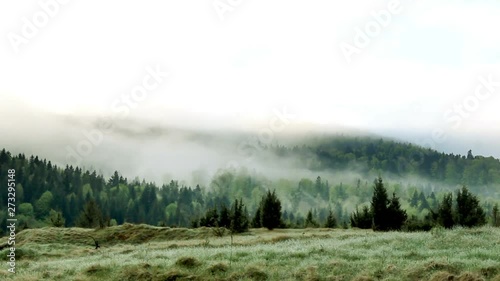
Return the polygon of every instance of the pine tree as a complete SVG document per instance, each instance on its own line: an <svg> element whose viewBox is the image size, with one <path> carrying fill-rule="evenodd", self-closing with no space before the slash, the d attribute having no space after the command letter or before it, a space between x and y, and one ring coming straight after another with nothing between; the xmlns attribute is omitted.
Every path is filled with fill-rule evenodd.
<svg viewBox="0 0 500 281"><path fill-rule="evenodd" d="M261 207L258 207L256 211L254 216L252 220L252 227L255 228L261 228L262 226L262 222Z"/></svg>
<svg viewBox="0 0 500 281"><path fill-rule="evenodd" d="M497 227L499 227L500 225L500 220L499 207L498 203L496 203L493 208L492 211L492 226Z"/></svg>
<svg viewBox="0 0 500 281"><path fill-rule="evenodd" d="M389 202L387 192L384 186L383 181L381 177L380 177L374 181L374 191L371 203L371 208L373 216L373 230L386 231L390 228L389 227L387 219L388 219L388 206Z"/></svg>
<svg viewBox="0 0 500 281"><path fill-rule="evenodd" d="M337 221L332 210L330 208L324 227L327 228L336 228L337 226Z"/></svg>
<svg viewBox="0 0 500 281"><path fill-rule="evenodd" d="M477 226L482 225L486 223L486 217L484 211L479 204L479 199L468 191L467 187L463 186L461 190L458 191L456 200L457 204L457 223L462 226L469 227Z"/></svg>
<svg viewBox="0 0 500 281"><path fill-rule="evenodd" d="M218 226L220 227L224 227L229 228L231 224L231 214L229 209L224 205L222 205L218 222Z"/></svg>
<svg viewBox="0 0 500 281"><path fill-rule="evenodd" d="M280 227L282 225L281 220L281 204L280 200L276 197L275 191L271 192L269 189L267 193L263 199L262 210L261 209L262 215L262 226L267 228L270 230Z"/></svg>
<svg viewBox="0 0 500 281"><path fill-rule="evenodd" d="M248 230L248 219L247 215L244 210L244 205L241 198L239 201L236 199L232 207L231 212L231 219L230 230L234 233L240 233L244 232Z"/></svg>
<svg viewBox="0 0 500 281"><path fill-rule="evenodd" d="M393 193L393 197L390 201L387 212L388 216L387 218L388 222L388 230L400 230L405 222L407 218L406 210L402 210L399 202L399 198Z"/></svg>
<svg viewBox="0 0 500 281"><path fill-rule="evenodd" d="M212 208L207 211L204 217L201 218L199 224L200 226L211 227L218 227L219 220L219 216L218 212L216 208Z"/></svg>
<svg viewBox="0 0 500 281"><path fill-rule="evenodd" d="M413 207L417 207L418 205L419 198L419 194L418 194L417 190L415 190L411 199L410 200L410 206Z"/></svg>
<svg viewBox="0 0 500 281"><path fill-rule="evenodd" d="M425 209L430 209L430 206L423 192L420 192L419 199L420 202L419 207L419 212L420 212Z"/></svg>
<svg viewBox="0 0 500 281"><path fill-rule="evenodd" d="M444 195L443 199L438 209L438 220L439 224L446 228L451 228L453 227L455 223L453 217L453 213L452 206L453 202L452 197L452 193L449 193Z"/></svg>
<svg viewBox="0 0 500 281"><path fill-rule="evenodd" d="M373 220L373 216L368 206L363 206L363 208L361 212L360 213L358 209L356 206L356 210L351 215L350 219L351 227L355 227L363 229L368 229L372 228Z"/></svg>
<svg viewBox="0 0 500 281"><path fill-rule="evenodd" d="M306 216L306 219L304 227L306 228L311 227L318 227L318 223L314 220L314 216L313 215L312 210L309 210Z"/></svg>
<svg viewBox="0 0 500 281"><path fill-rule="evenodd" d="M77 226L85 228L92 228L101 227L101 228L105 226L101 211L94 199L90 199L86 204L83 211L80 214L79 218L77 222Z"/></svg>

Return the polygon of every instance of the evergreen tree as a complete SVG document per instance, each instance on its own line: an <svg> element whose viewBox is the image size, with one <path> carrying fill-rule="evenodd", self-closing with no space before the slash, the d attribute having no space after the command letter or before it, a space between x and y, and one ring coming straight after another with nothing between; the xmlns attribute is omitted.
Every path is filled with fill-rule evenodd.
<svg viewBox="0 0 500 281"><path fill-rule="evenodd" d="M438 209L438 220L439 224L446 228L451 228L453 227L455 223L453 218L453 214L452 205L453 204L452 193L449 193L444 195L443 199Z"/></svg>
<svg viewBox="0 0 500 281"><path fill-rule="evenodd" d="M373 220L373 216L368 206L363 206L361 213L356 206L356 209L350 217L351 227L355 227L363 229L368 229L372 228Z"/></svg>
<svg viewBox="0 0 500 281"><path fill-rule="evenodd" d="M218 225L220 227L224 227L229 228L231 225L231 214L229 209L224 205L223 204L221 208L220 215Z"/></svg>
<svg viewBox="0 0 500 281"><path fill-rule="evenodd" d="M425 209L430 209L430 206L423 192L420 192L419 199L420 202L419 207L419 212L423 211Z"/></svg>
<svg viewBox="0 0 500 281"><path fill-rule="evenodd" d="M417 207L418 205L419 198L419 194L418 194L417 190L415 190L411 199L410 200L410 206L413 207Z"/></svg>
<svg viewBox="0 0 500 281"><path fill-rule="evenodd" d="M244 210L244 205L241 198L239 201L236 199L232 207L231 212L231 219L230 230L234 233L240 233L244 232L248 230L248 219L247 215Z"/></svg>
<svg viewBox="0 0 500 281"><path fill-rule="evenodd" d="M492 212L492 226L497 227L499 227L500 225L500 221L499 206L497 202L493 207Z"/></svg>
<svg viewBox="0 0 500 281"><path fill-rule="evenodd" d="M105 226L101 211L99 207L96 203L94 199L90 199L86 204L83 211L80 214L79 218L77 222L77 226L85 228L92 228L101 227L101 228Z"/></svg>
<svg viewBox="0 0 500 281"><path fill-rule="evenodd" d="M309 227L318 227L318 223L315 220L313 216L313 214L311 210L309 210L306 216L306 219L304 227L308 228Z"/></svg>
<svg viewBox="0 0 500 281"><path fill-rule="evenodd" d="M470 193L467 187L463 186L461 190L458 191L456 200L457 204L457 223L462 226L469 227L477 226L482 225L486 223L486 217L484 211L479 204L478 198L474 195Z"/></svg>
<svg viewBox="0 0 500 281"><path fill-rule="evenodd" d="M332 210L330 208L324 227L327 228L336 228L337 226L337 221Z"/></svg>
<svg viewBox="0 0 500 281"><path fill-rule="evenodd" d="M256 211L254 216L252 220L252 227L255 228L261 228L262 226L262 222L261 207L258 207Z"/></svg>
<svg viewBox="0 0 500 281"><path fill-rule="evenodd" d="M262 208L261 213L262 211L262 226L267 228L270 230L280 227L281 223L281 204L280 200L276 197L275 191L271 192L269 189L267 193L263 199Z"/></svg>
<svg viewBox="0 0 500 281"><path fill-rule="evenodd" d="M399 202L399 198L395 196L393 192L393 196L390 202L387 210L388 218L387 216L388 226L387 230L401 230L401 229L407 218L406 210L402 210Z"/></svg>
<svg viewBox="0 0 500 281"><path fill-rule="evenodd" d="M201 226L210 227L218 227L219 220L219 216L218 212L216 208L212 208L207 211L204 217L200 219L199 225Z"/></svg>
<svg viewBox="0 0 500 281"><path fill-rule="evenodd" d="M52 226L57 227L64 227L65 223L65 220L61 212L58 212L54 210L51 210L50 213L50 219Z"/></svg>
<svg viewBox="0 0 500 281"><path fill-rule="evenodd" d="M388 206L389 202L387 192L384 186L383 181L381 177L380 177L374 181L374 191L371 203L371 209L373 216L373 230L385 231L389 230L388 217L389 219L388 212Z"/></svg>

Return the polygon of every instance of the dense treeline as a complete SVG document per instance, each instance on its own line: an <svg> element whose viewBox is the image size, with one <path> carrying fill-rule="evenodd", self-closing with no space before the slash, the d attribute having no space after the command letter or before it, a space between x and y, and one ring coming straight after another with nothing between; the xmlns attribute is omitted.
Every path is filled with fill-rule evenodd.
<svg viewBox="0 0 500 281"><path fill-rule="evenodd" d="M306 164L310 169L319 170L329 169L336 170L357 170L363 174L370 173L374 175L389 173L402 176L415 175L436 181L451 184L462 184L471 186L480 185L496 184L500 183L500 160L493 157L474 156L471 151L464 155L447 154L408 143L401 143L389 140L361 137L336 136L334 137L315 139L308 145L290 147L282 146L271 146L270 149L280 156L295 159L300 159L301 164Z"/></svg>
<svg viewBox="0 0 500 281"><path fill-rule="evenodd" d="M46 160L33 156L27 157L23 154L13 155L4 149L0 153L0 182L7 183L8 169L16 169L16 215L20 228L33 228L47 225L60 226L103 227L126 222L156 225L189 227L206 226L226 227L236 232L243 232L249 227L266 227L270 229L285 227L346 227L350 224L359 228L364 215L367 227L373 227L373 209L362 204L373 200L374 188L359 178L355 183L349 184L340 183L332 184L318 176L314 181L304 178L298 182L282 179L273 182L256 174L250 174L246 171L222 170L214 176L209 186L187 186L173 180L160 186L140 179L129 180L116 172L107 180L95 171L85 171L78 167L59 167ZM473 219L460 215L460 211L452 211L449 220L442 210L449 202L448 194L426 193L413 187L405 192L400 183L391 186L401 199L394 195L385 199L387 212L398 214L395 210L404 209L406 215L399 218L406 221L409 229L423 229L422 225L441 223L445 226L458 224L465 225ZM498 206L488 202L483 205L486 217L475 222L484 223L486 219L498 224ZM476 197L470 197L466 190L459 194L462 201L470 203L477 212L480 206ZM4 232L7 215L6 203L0 206L0 224ZM7 203L7 189L3 187L0 191L0 200ZM381 230L400 229L392 225L386 228L375 223L376 228Z"/></svg>

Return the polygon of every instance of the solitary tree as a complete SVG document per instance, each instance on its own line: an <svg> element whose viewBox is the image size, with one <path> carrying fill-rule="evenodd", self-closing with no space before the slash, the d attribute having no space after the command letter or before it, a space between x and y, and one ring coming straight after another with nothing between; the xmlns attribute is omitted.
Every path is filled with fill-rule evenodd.
<svg viewBox="0 0 500 281"><path fill-rule="evenodd" d="M79 218L77 222L77 226L87 228L104 227L105 223L100 209L94 199L90 199L86 204L84 207L84 209L80 214Z"/></svg>
<svg viewBox="0 0 500 281"><path fill-rule="evenodd" d="M374 181L374 191L371 203L371 209L373 216L373 229L376 230L385 231L389 229L387 221L388 217L388 206L389 202L387 192L384 186L383 181L381 177L380 177Z"/></svg>
<svg viewBox="0 0 500 281"><path fill-rule="evenodd" d="M337 226L337 221L332 210L330 208L324 227L327 228L336 228Z"/></svg>
<svg viewBox="0 0 500 281"><path fill-rule="evenodd" d="M499 207L498 203L496 203L493 208L492 213L492 226L497 227L499 227L500 225Z"/></svg>
<svg viewBox="0 0 500 281"><path fill-rule="evenodd" d="M281 204L280 200L276 197L275 191L271 192L269 189L267 193L264 197L263 200L261 213L262 217L262 226L267 228L270 230L280 227L281 223Z"/></svg>
<svg viewBox="0 0 500 281"><path fill-rule="evenodd" d="M306 229L308 227L318 227L318 223L314 220L313 215L311 210L309 210L306 217L305 225Z"/></svg>

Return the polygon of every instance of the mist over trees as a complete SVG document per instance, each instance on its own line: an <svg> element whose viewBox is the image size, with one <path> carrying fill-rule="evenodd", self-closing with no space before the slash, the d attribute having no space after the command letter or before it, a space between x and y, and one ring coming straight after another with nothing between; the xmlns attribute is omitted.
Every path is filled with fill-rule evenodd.
<svg viewBox="0 0 500 281"><path fill-rule="evenodd" d="M490 197L481 202L475 194L498 194L497 159L473 156L471 151L466 157L436 153L413 145L371 139L338 137L325 144L324 139L313 141L303 146L271 146L264 149L277 152L277 157L310 167L313 174L316 168L318 173L313 177L291 178L269 178L259 173L244 168L219 170L211 179L209 184L190 186L175 180L160 185L137 178L130 180L116 171L107 180L99 173L72 166L60 167L36 156L14 155L4 149L0 151L0 180L6 181L7 169L16 169L16 206L19 211L17 217L21 227L63 226L100 227L128 222L175 227L225 227L237 232L245 231L249 227L265 227L269 229L285 227L346 227L373 228L377 230L427 230L438 224L447 227L480 225L490 221L492 225L498 224L498 207ZM445 172L438 182L469 182L468 173L484 184L464 187L457 194L457 202L453 203L453 195L445 189L436 189L428 184L417 186L399 182L391 176L392 181L383 182L379 177L372 187L367 180L374 173L387 170L390 176L397 171L401 173L424 173L429 164L434 171L439 171L443 166ZM359 171L370 167L365 176L343 182L321 171L351 167ZM5 206L0 206L0 219L7 217ZM6 190L1 189L0 198L6 202ZM472 167L482 167L478 172L468 172ZM401 157L410 157L414 162L404 162ZM398 166L394 159L407 164ZM0 222L5 226L5 219ZM384 220L388 216L390 221Z"/></svg>

